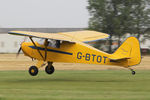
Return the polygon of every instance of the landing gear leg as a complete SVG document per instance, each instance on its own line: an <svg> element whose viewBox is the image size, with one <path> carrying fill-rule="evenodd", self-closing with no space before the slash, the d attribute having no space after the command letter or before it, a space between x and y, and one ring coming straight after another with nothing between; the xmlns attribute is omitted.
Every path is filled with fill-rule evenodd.
<svg viewBox="0 0 150 100"><path fill-rule="evenodd" d="M55 70L52 64L54 62L48 62L48 64L45 68L45 72L48 74L53 74Z"/></svg>

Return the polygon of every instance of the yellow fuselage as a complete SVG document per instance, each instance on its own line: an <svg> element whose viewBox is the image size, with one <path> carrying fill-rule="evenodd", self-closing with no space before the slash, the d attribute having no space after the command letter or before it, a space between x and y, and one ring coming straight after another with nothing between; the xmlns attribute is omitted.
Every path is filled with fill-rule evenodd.
<svg viewBox="0 0 150 100"><path fill-rule="evenodd" d="M108 58L111 57L111 54L106 53L96 49L90 46L83 43L75 43L63 42L60 46L60 48L57 48L47 47L47 57L45 61L54 62L58 62L75 63L79 63L94 64L111 65L117 65L127 67L126 65L127 61L126 60L119 62L113 62ZM42 58L37 50L37 49L33 44L32 42L23 42L21 46L23 51L25 55L38 60L43 60L43 58ZM43 56L45 56L45 46L43 45L41 45L36 42L36 45L40 51Z"/></svg>

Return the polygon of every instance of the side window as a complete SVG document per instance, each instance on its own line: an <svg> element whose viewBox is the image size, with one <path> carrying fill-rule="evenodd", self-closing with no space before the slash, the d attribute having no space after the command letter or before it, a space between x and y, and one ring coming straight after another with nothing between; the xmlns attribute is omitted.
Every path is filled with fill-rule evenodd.
<svg viewBox="0 0 150 100"><path fill-rule="evenodd" d="M58 40L48 39L48 46L55 48L60 48L60 40Z"/></svg>
<svg viewBox="0 0 150 100"><path fill-rule="evenodd" d="M60 48L61 41L60 40L48 39L48 45L47 46L55 48ZM44 45L45 41L45 39L41 39L37 42L39 43L37 44Z"/></svg>
<svg viewBox="0 0 150 100"><path fill-rule="evenodd" d="M44 45L45 39L39 39L38 43L41 45Z"/></svg>

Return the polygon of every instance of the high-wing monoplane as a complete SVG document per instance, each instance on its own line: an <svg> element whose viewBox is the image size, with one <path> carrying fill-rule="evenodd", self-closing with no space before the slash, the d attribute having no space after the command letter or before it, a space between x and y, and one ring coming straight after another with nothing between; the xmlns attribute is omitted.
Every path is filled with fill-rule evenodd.
<svg viewBox="0 0 150 100"><path fill-rule="evenodd" d="M94 31L84 30L85 31L66 32L54 33L56 34L48 33L33 32L21 31L10 31L9 34L15 35L19 35L27 37L32 41L30 42L22 42L19 50L18 53L22 50L24 54L25 55L37 60L37 64L30 67L29 69L29 73L33 76L37 75L38 73L38 69L43 66L46 65L45 69L46 73L51 74L55 71L53 64L55 62L76 63L96 64L103 65L115 65L120 66L131 69L133 76L136 72L130 67L139 64L141 61L141 57L139 41L135 37L131 37L127 38L117 50L112 54L107 53L97 49L83 42L90 42L110 37L108 36L110 35L103 33ZM37 38L41 38L41 42L34 42L33 37Z"/></svg>

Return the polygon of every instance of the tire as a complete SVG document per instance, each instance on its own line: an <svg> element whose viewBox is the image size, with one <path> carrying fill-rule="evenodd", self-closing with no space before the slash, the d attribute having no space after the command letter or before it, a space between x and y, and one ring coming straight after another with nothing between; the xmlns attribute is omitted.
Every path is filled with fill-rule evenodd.
<svg viewBox="0 0 150 100"><path fill-rule="evenodd" d="M134 71L132 71L132 75L135 75L137 73Z"/></svg>
<svg viewBox="0 0 150 100"><path fill-rule="evenodd" d="M38 73L38 68L35 66L31 66L29 69L29 74L32 76L36 76Z"/></svg>
<svg viewBox="0 0 150 100"><path fill-rule="evenodd" d="M45 68L45 72L48 74L53 74L55 70L53 66L52 65L50 66L46 66Z"/></svg>

